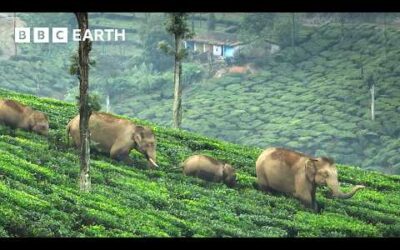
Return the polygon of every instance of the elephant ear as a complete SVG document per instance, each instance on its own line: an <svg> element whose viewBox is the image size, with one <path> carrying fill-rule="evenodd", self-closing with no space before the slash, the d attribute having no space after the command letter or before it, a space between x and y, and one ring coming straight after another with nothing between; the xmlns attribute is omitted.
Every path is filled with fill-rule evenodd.
<svg viewBox="0 0 400 250"><path fill-rule="evenodd" d="M305 165L305 171L307 179L311 182L313 182L315 181L315 177L317 170L315 164L316 160L317 161L319 160L312 158L310 158L306 160Z"/></svg>
<svg viewBox="0 0 400 250"><path fill-rule="evenodd" d="M224 164L222 169L223 171L223 176L227 176L228 172L228 168L226 167L229 165L225 164Z"/></svg>
<svg viewBox="0 0 400 250"><path fill-rule="evenodd" d="M26 121L27 121L28 130L32 130L34 126L35 122L35 120L33 114L29 115L29 116Z"/></svg>
<svg viewBox="0 0 400 250"><path fill-rule="evenodd" d="M132 139L136 144L140 144L140 143L142 140L141 131L142 133L143 127L139 126L137 126L134 133L132 135Z"/></svg>
<svg viewBox="0 0 400 250"><path fill-rule="evenodd" d="M235 174L235 170L233 169L231 165L227 164L224 164L223 167L223 178L229 177Z"/></svg>

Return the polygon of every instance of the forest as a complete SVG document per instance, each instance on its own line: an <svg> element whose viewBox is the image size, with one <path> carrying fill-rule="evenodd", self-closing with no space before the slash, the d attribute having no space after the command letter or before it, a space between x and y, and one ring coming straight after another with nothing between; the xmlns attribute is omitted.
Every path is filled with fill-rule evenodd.
<svg viewBox="0 0 400 250"><path fill-rule="evenodd" d="M179 37L171 25L171 16L166 13L143 13L88 13L88 24L91 29L125 29L125 41L95 41L89 45L89 109L111 113L116 116L151 128L157 141L157 169L147 169L145 157L134 149L128 154L135 162L133 166L96 152L90 152L91 192L81 192L77 186L82 152L67 145L66 124L82 110L81 54L77 54L78 42L60 43L13 43L13 25L23 27L66 27L70 30L78 28L78 22L73 13L12 13L0 15L0 99L11 99L44 112L49 118L49 133L47 138L31 132L0 125L0 237L321 237L398 237L400 233L399 201L400 181L400 86L398 81L400 52L400 13L186 13L185 34ZM342 189L348 192L354 184L366 187L349 200L331 199L327 186L318 188L316 196L321 211L317 213L305 209L299 201L286 195L262 193L256 185L256 158L268 147L283 147L317 157L328 156L335 160ZM222 183L214 183L183 175L180 166L185 159L194 154L204 154L229 163L236 168L238 186L230 189ZM171 46L179 38L183 44L181 49ZM181 75L176 74L177 59L182 69ZM218 46L224 49L220 56L216 56ZM181 85L178 89L175 81L178 77ZM229 47L235 48L230 56Z"/></svg>

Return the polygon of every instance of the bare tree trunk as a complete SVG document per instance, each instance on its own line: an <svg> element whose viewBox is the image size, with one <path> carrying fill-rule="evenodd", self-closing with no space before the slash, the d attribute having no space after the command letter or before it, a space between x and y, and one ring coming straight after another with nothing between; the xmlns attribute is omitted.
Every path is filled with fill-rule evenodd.
<svg viewBox="0 0 400 250"><path fill-rule="evenodd" d="M292 13L292 22L291 37L291 45L293 49L295 45L295 13Z"/></svg>
<svg viewBox="0 0 400 250"><path fill-rule="evenodd" d="M294 63L295 59L295 29L295 13L292 13L291 19L292 23L291 28L291 49L292 61L293 59L292 63Z"/></svg>
<svg viewBox="0 0 400 250"><path fill-rule="evenodd" d="M80 131L80 178L79 182L80 190L85 192L89 192L91 188L90 169L90 132L88 126L90 116L88 103L89 73L89 53L91 49L91 42L87 39L84 41L79 41L79 63L80 85ZM85 11L84 13L75 13L77 18L81 36L81 38L83 37L85 32L88 27L88 15Z"/></svg>
<svg viewBox="0 0 400 250"><path fill-rule="evenodd" d="M384 32L383 30L384 34L384 46L385 58L387 58L387 39L388 41L387 36L387 24L386 13L382 14L384 15Z"/></svg>
<svg viewBox="0 0 400 250"><path fill-rule="evenodd" d="M191 30L194 34L195 30L195 24L194 15L196 14L192 13L194 14L191 14Z"/></svg>
<svg viewBox="0 0 400 250"><path fill-rule="evenodd" d="M40 82L38 78L37 73L34 78L35 78L36 84L36 95L39 96L40 94Z"/></svg>
<svg viewBox="0 0 400 250"><path fill-rule="evenodd" d="M201 29L202 25L202 21L201 17L202 19L202 14L201 13L197 14L199 15L199 26Z"/></svg>
<svg viewBox="0 0 400 250"><path fill-rule="evenodd" d="M181 78L182 70L181 59L179 55L178 55L181 50L181 39L179 36L175 36L175 59L174 80L174 94L173 113L173 117L174 127L176 128L180 128L181 123L182 119L182 93Z"/></svg>
<svg viewBox="0 0 400 250"><path fill-rule="evenodd" d="M341 41L345 40L344 39L345 34L344 25L345 19L343 15L345 14L341 13L340 14L340 19L341 35Z"/></svg>
<svg viewBox="0 0 400 250"><path fill-rule="evenodd" d="M209 73L209 77L211 77L213 72L213 60L214 62L213 58L212 51L211 49L208 53L208 59Z"/></svg>
<svg viewBox="0 0 400 250"><path fill-rule="evenodd" d="M106 112L110 112L110 96L111 95L107 94L106 99Z"/></svg>
<svg viewBox="0 0 400 250"><path fill-rule="evenodd" d="M370 89L371 95L371 118L374 122L375 118L375 84L373 84Z"/></svg>
<svg viewBox="0 0 400 250"><path fill-rule="evenodd" d="M16 12L14 12L13 21L13 26L14 30L13 28L14 36L14 56L17 56L17 45L15 41L15 36L16 20Z"/></svg>
<svg viewBox="0 0 400 250"><path fill-rule="evenodd" d="M364 68L362 60L360 58L360 78L363 79L364 79Z"/></svg>

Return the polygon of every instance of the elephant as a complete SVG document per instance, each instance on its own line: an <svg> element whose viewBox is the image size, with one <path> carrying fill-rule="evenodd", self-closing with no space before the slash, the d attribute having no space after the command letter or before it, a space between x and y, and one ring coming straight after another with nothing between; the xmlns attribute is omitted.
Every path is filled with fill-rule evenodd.
<svg viewBox="0 0 400 250"><path fill-rule="evenodd" d="M4 100L0 100L0 124L8 126L14 129L20 128L27 131L32 131L36 133L41 135L48 136L49 130L49 121L47 115L42 112L34 110L30 107L13 100L6 99Z"/></svg>
<svg viewBox="0 0 400 250"><path fill-rule="evenodd" d="M337 170L334 162L331 158L323 157L315 158L292 150L281 148L266 148L258 158L256 164L256 168L257 182L261 190L266 191L276 191L288 194L300 200L305 207L319 212L319 209L316 200L316 190L317 186L326 185L331 190L333 197L344 199L350 198L359 190L366 187L362 185L357 185L348 193L344 193L340 191Z"/></svg>
<svg viewBox="0 0 400 250"><path fill-rule="evenodd" d="M190 176L194 176L207 181L217 182L221 182L225 183L229 187L234 187L236 184L236 173L234 169L231 165L223 163L211 157L204 155L193 155L186 159L182 165L183 167L183 171L184 175Z"/></svg>
<svg viewBox="0 0 400 250"><path fill-rule="evenodd" d="M147 159L149 168L159 167L156 162L156 139L151 129L147 127L137 125L126 119L119 118L108 113L100 112L92 112L89 119L89 125L91 145L100 152L104 152L109 154L112 159L121 160L128 164L134 163L133 161L129 156L130 150L135 149L144 155ZM67 124L67 144L69 144L69 137L71 137L76 147L80 147L80 137L79 124L80 116L78 115Z"/></svg>

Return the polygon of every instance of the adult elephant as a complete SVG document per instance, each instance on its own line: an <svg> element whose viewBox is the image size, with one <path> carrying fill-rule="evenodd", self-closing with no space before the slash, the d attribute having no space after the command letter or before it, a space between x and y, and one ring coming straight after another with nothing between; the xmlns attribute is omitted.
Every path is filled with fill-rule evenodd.
<svg viewBox="0 0 400 250"><path fill-rule="evenodd" d="M356 192L365 187L361 185L355 186L350 192L346 193L340 192L337 169L332 159L324 157L316 158L297 152L281 148L268 148L261 153L257 160L256 165L257 182L260 188L265 191L276 191L288 194L297 198L307 207L312 209L318 212L318 208L315 197L317 186L326 185L330 188L334 197L344 199L351 198Z"/></svg>
<svg viewBox="0 0 400 250"><path fill-rule="evenodd" d="M156 140L154 134L150 128L137 125L126 119L119 118L110 114L101 112L93 112L90 117L89 122L90 135L91 139L91 144L98 150L109 154L112 159L121 160L129 164L133 163L133 159L129 158L129 154L132 149L135 149L144 155L147 159L149 168L158 167L156 163ZM78 115L70 121L67 126L67 133L68 145L69 143L70 136L76 147L80 147L80 132L79 130L80 116Z"/></svg>
<svg viewBox="0 0 400 250"><path fill-rule="evenodd" d="M42 112L35 110L30 107L16 101L14 100L6 99L4 100L0 100L0 125L5 125L15 129L19 128L28 131L32 131L36 133L41 135L48 136L49 128L49 121L47 115Z"/></svg>

